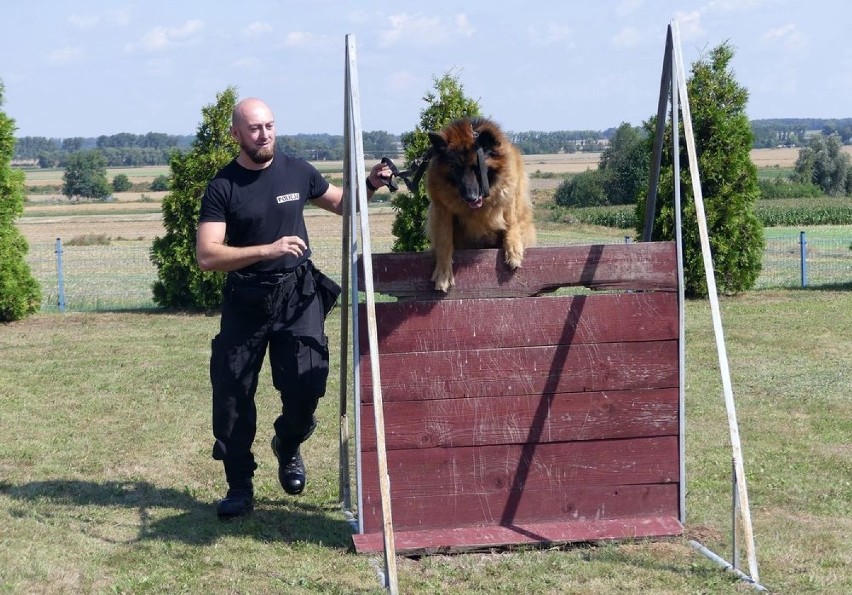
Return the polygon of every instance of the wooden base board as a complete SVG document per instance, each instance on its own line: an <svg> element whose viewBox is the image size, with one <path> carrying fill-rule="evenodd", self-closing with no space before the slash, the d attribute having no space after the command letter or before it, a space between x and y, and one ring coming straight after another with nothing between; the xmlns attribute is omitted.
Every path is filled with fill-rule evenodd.
<svg viewBox="0 0 852 595"><path fill-rule="evenodd" d="M511 526L486 526L416 531L394 532L394 547L397 554L414 555L468 552L508 546L533 545L550 545L570 543L680 536L683 530L681 523L673 516L625 518L591 521L556 522ZM353 540L357 553L375 553L384 551L384 538L382 533L354 534Z"/></svg>

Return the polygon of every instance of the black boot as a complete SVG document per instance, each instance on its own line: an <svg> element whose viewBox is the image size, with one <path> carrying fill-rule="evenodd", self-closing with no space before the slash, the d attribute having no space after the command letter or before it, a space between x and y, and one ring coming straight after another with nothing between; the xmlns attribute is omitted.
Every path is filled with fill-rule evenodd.
<svg viewBox="0 0 852 595"><path fill-rule="evenodd" d="M279 482L285 492L291 495L297 495L303 492L306 484L306 473L303 461L297 445L295 448L286 448L282 446L277 436L273 436L271 446L279 464L278 473Z"/></svg>
<svg viewBox="0 0 852 595"><path fill-rule="evenodd" d="M229 488L224 499L220 500L217 505L217 514L219 518L224 520L242 516L249 514L253 509L253 485L251 477L246 478L241 474L236 477L234 472L229 473L226 467L226 477L228 481Z"/></svg>

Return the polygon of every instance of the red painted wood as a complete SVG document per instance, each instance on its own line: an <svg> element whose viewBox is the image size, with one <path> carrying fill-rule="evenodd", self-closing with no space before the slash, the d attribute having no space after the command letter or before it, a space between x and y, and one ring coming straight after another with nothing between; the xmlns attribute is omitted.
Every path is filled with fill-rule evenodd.
<svg viewBox="0 0 852 595"><path fill-rule="evenodd" d="M642 341L676 339L678 335L678 315L677 294L651 291L651 293L602 294L590 296L556 296L522 299L453 300L383 303L376 304L379 349L382 354L405 352L454 350L476 348L507 347ZM359 341L361 355L369 355L369 345L366 309L361 305Z"/></svg>
<svg viewBox="0 0 852 595"><path fill-rule="evenodd" d="M581 286L598 289L623 289L677 291L675 245L670 242L649 242L643 243L545 247L534 247L526 250L522 267L512 272L506 265L502 250L461 250L455 252L453 268L456 285L446 294L434 290L431 277L434 264L432 252L379 254L372 255L373 283L375 292L404 297L421 296L429 299L499 297L511 297L535 295L566 286ZM359 289L363 292L363 262L359 259Z"/></svg>
<svg viewBox="0 0 852 595"><path fill-rule="evenodd" d="M395 549L397 553L409 555L471 552L499 547L535 544L555 545L567 543L677 536L682 534L683 528L675 516L663 516L567 522L559 521L511 526L455 527L432 530L394 532ZM370 553L381 552L384 548L382 533L373 533L352 536L357 553Z"/></svg>
<svg viewBox="0 0 852 595"><path fill-rule="evenodd" d="M374 290L414 301L376 304L388 470L392 496L395 543L398 552L458 551L527 543L550 543L681 534L679 515L678 324L676 257L673 243L532 248L527 251L523 268L513 273L506 268L499 250L458 251L455 256L456 287L447 294L433 292L430 279L433 264L431 253L374 255ZM361 516L366 534L354 537L358 551L378 551L384 548L366 318L362 305L360 337L361 425ZM565 286L641 290L624 293L533 297Z"/></svg>
<svg viewBox="0 0 852 595"><path fill-rule="evenodd" d="M429 494L445 495L455 488L464 486L478 493L501 492L511 489L549 487L557 490L580 484L614 485L677 482L679 469L670 455L677 453L677 438L664 436L618 440L587 441L560 443L424 449L388 451L388 468L391 478L409 476L409 480L395 487L396 492L403 495L423 496ZM363 453L365 488L375 464L375 453Z"/></svg>
<svg viewBox="0 0 852 595"><path fill-rule="evenodd" d="M448 496L438 497L433 495L404 497L394 494L392 501L393 524L396 531L401 531L450 527L519 524L560 520L570 522L678 513L678 485L666 484L603 486L575 486L557 490L527 488L521 493L490 493L482 494L466 490ZM382 531L381 501L376 497L369 500L364 507L365 532Z"/></svg>
<svg viewBox="0 0 852 595"><path fill-rule="evenodd" d="M383 397L386 403L393 401L515 395L539 395L553 393L677 387L678 383L678 341L615 343L595 345L494 349L456 352L448 351L379 355ZM362 401L372 401L372 385L369 356L361 359Z"/></svg>
<svg viewBox="0 0 852 595"><path fill-rule="evenodd" d="M669 435L676 435L678 431L678 389L669 389L574 393L457 399L401 401L385 403L384 414L386 449L391 450L416 448L449 447L536 442L540 443ZM361 451L374 451L376 447L373 409L371 404L364 407L361 414Z"/></svg>
<svg viewBox="0 0 852 595"><path fill-rule="evenodd" d="M600 493L589 492L592 502L581 502L576 506L587 516L609 487L619 486L676 483L679 476L677 460L678 438L673 436L646 438L559 443L403 450L387 451L387 462L391 488L394 525L403 528L411 525L438 527L453 523L453 500L468 495L475 496L480 505L466 522L485 525L498 515L502 522L513 522L520 502L526 499L531 506L550 506L553 498L571 497L571 490L579 486L600 488ZM381 514L376 452L362 454L362 516L366 532L381 530ZM669 513L677 515L677 498L671 498ZM653 511L659 509L659 503L651 503Z"/></svg>

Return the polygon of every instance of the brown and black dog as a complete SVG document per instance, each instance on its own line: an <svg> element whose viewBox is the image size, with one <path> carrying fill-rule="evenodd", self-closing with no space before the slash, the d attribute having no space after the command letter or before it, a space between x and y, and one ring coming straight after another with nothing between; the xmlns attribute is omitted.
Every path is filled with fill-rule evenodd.
<svg viewBox="0 0 852 595"><path fill-rule="evenodd" d="M521 266L525 249L535 244L536 234L533 221L533 211L528 189L528 180L520 152L506 137L497 124L487 118L465 118L453 122L441 131L429 133L432 149L426 186L430 201L427 223L428 236L436 261L432 279L435 289L446 292L455 284L452 267L454 249L503 248L507 266L513 270Z"/></svg>

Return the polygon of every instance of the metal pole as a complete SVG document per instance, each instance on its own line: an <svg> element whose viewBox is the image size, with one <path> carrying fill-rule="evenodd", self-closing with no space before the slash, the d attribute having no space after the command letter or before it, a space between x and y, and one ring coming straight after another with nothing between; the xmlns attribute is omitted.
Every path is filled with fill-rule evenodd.
<svg viewBox="0 0 852 595"><path fill-rule="evenodd" d="M807 245L806 232L801 230L800 235L800 260L801 282L801 288L808 287L807 255Z"/></svg>
<svg viewBox="0 0 852 595"><path fill-rule="evenodd" d="M383 528L386 577L386 586L392 595L396 595L398 590L395 547L391 508L390 481L387 464L380 369L378 353L378 336L374 295L369 223L368 222L365 169L363 163L363 140L361 135L360 114L358 91L354 35L348 34L346 38L347 44L347 67L350 73L352 107L349 113L352 119L353 137L355 147L358 206L360 213L360 220L369 345L370 349L371 374L373 389L373 403L377 448L379 479L383 516Z"/></svg>
<svg viewBox="0 0 852 595"><path fill-rule="evenodd" d="M735 461L732 460L732 565L734 569L739 569L739 563L740 555L738 537L738 531L739 507L737 493L738 493Z"/></svg>
<svg viewBox="0 0 852 595"><path fill-rule="evenodd" d="M55 248L58 283L58 306L60 312L64 313L65 309L64 276L63 257L62 258L63 252L61 238L56 238Z"/></svg>
<svg viewBox="0 0 852 595"><path fill-rule="evenodd" d="M642 241L646 242L651 241L653 233L653 224L656 211L656 199L661 163L663 140L666 118L666 108L668 104L667 93L671 83L671 51L672 47L671 26L667 30L667 37L662 70L658 105L656 134L653 151L649 181L649 188L646 203L646 210L643 228Z"/></svg>
<svg viewBox="0 0 852 595"><path fill-rule="evenodd" d="M721 314L709 239L698 165L698 161L693 132L677 23L673 21L674 46L678 69L676 78L682 105L683 122L699 233L717 351L729 426L740 504L740 509L750 574L755 582L759 581L753 531L751 521L737 418L728 360L721 320Z"/></svg>

